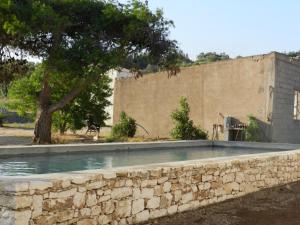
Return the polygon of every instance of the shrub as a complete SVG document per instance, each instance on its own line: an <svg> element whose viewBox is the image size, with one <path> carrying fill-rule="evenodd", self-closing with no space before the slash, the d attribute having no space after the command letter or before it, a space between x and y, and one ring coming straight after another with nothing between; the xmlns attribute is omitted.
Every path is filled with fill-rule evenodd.
<svg viewBox="0 0 300 225"><path fill-rule="evenodd" d="M128 116L127 116L125 112L121 112L120 117L120 121L112 127L112 135L110 135L114 138L129 137L134 137L137 127L136 121L132 118Z"/></svg>
<svg viewBox="0 0 300 225"><path fill-rule="evenodd" d="M192 120L190 120L189 116L190 108L186 98L185 97L181 97L180 102L180 108L175 110L176 111L172 112L171 117L173 121L175 126L172 130L171 132L171 136L176 139L187 140L203 139L207 139L208 137L207 133L201 129L201 128L194 125Z"/></svg>
<svg viewBox="0 0 300 225"><path fill-rule="evenodd" d="M3 127L4 119L5 119L5 115L2 113L0 113L0 127Z"/></svg>
<svg viewBox="0 0 300 225"><path fill-rule="evenodd" d="M246 141L253 142L260 142L261 140L261 132L260 127L256 118L255 117L250 115L249 117L248 115L248 125L245 131L245 133Z"/></svg>

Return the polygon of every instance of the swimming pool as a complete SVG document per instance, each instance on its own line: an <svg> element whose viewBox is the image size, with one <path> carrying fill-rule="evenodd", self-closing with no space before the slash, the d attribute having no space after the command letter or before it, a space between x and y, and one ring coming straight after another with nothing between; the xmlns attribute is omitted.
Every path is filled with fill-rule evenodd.
<svg viewBox="0 0 300 225"><path fill-rule="evenodd" d="M57 154L26 155L20 156L2 156L0 159L0 175L5 176L23 176L35 174L42 174L62 172L87 170L102 169L107 169L117 167L152 164L157 163L171 162L211 158L261 153L278 151L283 150L279 149L254 148L240 147L223 147L201 146L199 147L186 147L143 149L134 149L107 151L79 152L73 152Z"/></svg>

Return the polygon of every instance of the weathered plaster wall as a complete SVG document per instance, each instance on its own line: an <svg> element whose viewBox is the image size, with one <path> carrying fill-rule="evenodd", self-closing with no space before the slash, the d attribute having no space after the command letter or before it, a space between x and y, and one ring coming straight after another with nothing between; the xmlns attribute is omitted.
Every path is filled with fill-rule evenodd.
<svg viewBox="0 0 300 225"><path fill-rule="evenodd" d="M300 179L300 150L293 151L272 153L216 159L200 160L181 162L152 166L124 168L113 171L85 171L81 173L76 173L44 175L20 178L1 178L0 206L0 225L65 225L69 224L86 225L112 224L116 225L131 224L188 210L213 203L236 197L265 188L296 181Z"/></svg>
<svg viewBox="0 0 300 225"><path fill-rule="evenodd" d="M270 132L269 125L267 121L268 116L271 112L272 107L269 103L269 87L273 82L275 70L274 54L249 57L207 64L185 68L182 68L180 74L175 77L168 78L166 73L149 74L139 79L130 78L122 79L118 79L115 86L114 105L114 123L118 121L120 112L124 111L137 120L137 122L147 129L152 137L168 137L173 126L170 117L171 112L178 107L180 96L186 96L191 108L191 117L195 123L200 125L211 134L214 123L224 124L219 112L226 116L233 116L246 123L247 115L252 114L262 121L265 140L270 140ZM145 135L145 131L139 130L139 135Z"/></svg>
<svg viewBox="0 0 300 225"><path fill-rule="evenodd" d="M276 142L295 143L300 143L300 121L293 118L294 104L294 91L300 91L300 63L292 61L284 55L276 53L276 70L274 96L274 106L272 119L273 121L273 136L272 141Z"/></svg>

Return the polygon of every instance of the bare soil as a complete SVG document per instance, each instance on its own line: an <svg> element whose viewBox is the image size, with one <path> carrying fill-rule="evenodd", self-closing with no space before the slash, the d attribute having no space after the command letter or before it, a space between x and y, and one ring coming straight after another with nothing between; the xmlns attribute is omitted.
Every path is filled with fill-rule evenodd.
<svg viewBox="0 0 300 225"><path fill-rule="evenodd" d="M223 225L300 225L300 182L296 182L288 185L267 189L241 197L241 198L229 200L222 203L215 204L192 211L177 214L172 216L154 220L144 224L145 225Z"/></svg>
<svg viewBox="0 0 300 225"><path fill-rule="evenodd" d="M95 139L95 137L98 135L94 132L86 134L86 127L81 130L77 130L75 135L73 132L69 131L62 135L53 132L52 137L52 142L53 144L88 143L103 143L107 142L106 138L110 136L110 128L105 128L101 129L100 133L100 137ZM32 129L34 128L16 127L7 126L5 127L0 127L0 145L28 145L32 144L32 139L34 130ZM143 137L139 136L137 137L129 138L122 140L117 140L123 142L145 142L154 141L171 140L169 139L155 138ZM18 124L15 125L19 126Z"/></svg>

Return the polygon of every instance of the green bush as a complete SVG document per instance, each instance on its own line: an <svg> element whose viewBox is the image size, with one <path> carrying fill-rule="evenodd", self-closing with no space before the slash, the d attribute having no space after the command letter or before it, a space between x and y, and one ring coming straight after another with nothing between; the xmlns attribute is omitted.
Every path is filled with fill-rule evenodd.
<svg viewBox="0 0 300 225"><path fill-rule="evenodd" d="M0 127L3 127L4 119L5 119L5 115L2 113L0 113Z"/></svg>
<svg viewBox="0 0 300 225"><path fill-rule="evenodd" d="M245 131L245 135L246 141L253 142L260 142L261 140L261 130L257 120L255 117L250 115L249 117L248 115L248 125Z"/></svg>
<svg viewBox="0 0 300 225"><path fill-rule="evenodd" d="M120 121L112 127L112 135L111 133L112 138L130 137L134 137L137 127L136 121L132 118L128 116L127 116L125 112L121 112L120 117Z"/></svg>
<svg viewBox="0 0 300 225"><path fill-rule="evenodd" d="M203 139L207 139L208 137L207 133L201 129L201 128L194 125L192 120L190 120L189 116L190 108L186 98L185 97L181 97L180 102L180 108L175 110L176 111L172 112L171 117L173 121L175 126L172 130L171 132L171 136L175 139L188 140Z"/></svg>

